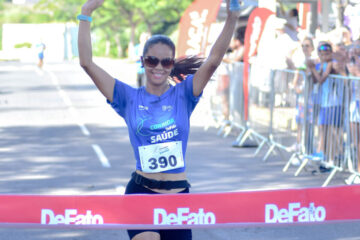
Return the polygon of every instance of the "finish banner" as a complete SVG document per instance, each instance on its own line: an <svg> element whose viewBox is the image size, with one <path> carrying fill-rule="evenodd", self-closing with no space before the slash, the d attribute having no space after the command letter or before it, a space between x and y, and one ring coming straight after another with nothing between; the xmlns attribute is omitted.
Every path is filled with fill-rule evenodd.
<svg viewBox="0 0 360 240"><path fill-rule="evenodd" d="M195 0L186 10L182 17L180 21L179 28L179 34L177 46L177 57L181 57L187 55L192 55L205 54L206 49L209 44L208 40L208 36L211 24L215 22L222 0L212 0L210 4L208 0Z"/></svg>
<svg viewBox="0 0 360 240"><path fill-rule="evenodd" d="M40 228L57 227L68 228L72 227L79 228L93 228L148 229L152 228L161 229L197 228L236 227L274 224L323 223L335 221L343 221L360 220L360 186L349 186L318 188L262 191L234 192L230 193L178 194L103 196L59 196L37 195L0 195L0 227L36 227Z"/></svg>

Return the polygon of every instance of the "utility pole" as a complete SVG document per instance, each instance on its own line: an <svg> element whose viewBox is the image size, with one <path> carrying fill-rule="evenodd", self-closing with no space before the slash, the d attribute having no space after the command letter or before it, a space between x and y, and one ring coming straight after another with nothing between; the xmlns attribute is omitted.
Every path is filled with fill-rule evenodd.
<svg viewBox="0 0 360 240"><path fill-rule="evenodd" d="M310 29L310 33L312 33L315 37L315 33L318 26L318 6L317 2L312 2L311 5L311 14Z"/></svg>
<svg viewBox="0 0 360 240"><path fill-rule="evenodd" d="M331 0L322 0L322 4L321 19L321 28L322 32L326 33L330 30L329 25L329 18L331 7Z"/></svg>
<svg viewBox="0 0 360 240"><path fill-rule="evenodd" d="M342 27L344 24L344 13L345 9L348 4L349 1L347 0L336 0L337 12L337 13L336 27Z"/></svg>
<svg viewBox="0 0 360 240"><path fill-rule="evenodd" d="M266 8L274 12L275 14L276 12L276 0L258 0L258 6L262 8Z"/></svg>

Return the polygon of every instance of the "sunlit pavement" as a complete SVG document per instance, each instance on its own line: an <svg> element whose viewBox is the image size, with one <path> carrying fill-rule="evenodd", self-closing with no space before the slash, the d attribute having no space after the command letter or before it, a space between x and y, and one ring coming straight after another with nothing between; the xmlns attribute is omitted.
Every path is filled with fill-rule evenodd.
<svg viewBox="0 0 360 240"><path fill-rule="evenodd" d="M70 62L46 64L41 71L33 63L0 62L0 193L30 194L122 194L135 164L124 121L107 105L105 99L75 61ZM220 192L287 188L320 187L325 180L328 174L314 176L309 172L304 171L298 177L294 177L294 167L284 174L281 170L286 161L277 156L271 156L266 163L261 161L262 155L253 158L254 148L232 148L231 144L237 135L232 134L226 138L216 135L217 129L211 126L207 132L202 125L210 120L206 112L207 103L203 101L199 104L192 117L192 125L187 154L187 173L192 186L192 192ZM194 230L194 239L353 239L360 239L359 224L349 223L345 224L263 227L235 229ZM0 229L0 239L127 239L125 231L106 230ZM135 87L135 65L122 60L95 59L97 63L104 68L113 76ZM342 173L335 175L329 186L343 185L346 174ZM100 160L101 153L106 159Z"/></svg>

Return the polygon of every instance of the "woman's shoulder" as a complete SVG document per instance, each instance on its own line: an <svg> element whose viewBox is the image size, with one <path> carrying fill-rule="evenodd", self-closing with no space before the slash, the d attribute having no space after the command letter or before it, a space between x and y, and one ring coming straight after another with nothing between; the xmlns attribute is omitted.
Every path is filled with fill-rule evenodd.
<svg viewBox="0 0 360 240"><path fill-rule="evenodd" d="M115 78L115 86L117 85L122 87L125 88L130 91L135 90L141 89L140 88L134 87L127 83L118 79L119 78Z"/></svg>
<svg viewBox="0 0 360 240"><path fill-rule="evenodd" d="M118 92L119 93L125 97L130 97L128 96L134 95L138 92L142 90L140 89L144 87L136 88L138 87L134 87L116 78L115 79L114 93Z"/></svg>
<svg viewBox="0 0 360 240"><path fill-rule="evenodd" d="M188 84L193 81L194 74L193 76L193 74L189 74L185 76L183 76L183 80L179 81L175 80L174 83L175 81L175 87L180 87Z"/></svg>

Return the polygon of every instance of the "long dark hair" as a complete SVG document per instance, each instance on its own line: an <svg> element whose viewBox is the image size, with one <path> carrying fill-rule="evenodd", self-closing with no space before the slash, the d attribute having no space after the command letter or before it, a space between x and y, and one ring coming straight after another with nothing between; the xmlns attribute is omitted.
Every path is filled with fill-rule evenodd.
<svg viewBox="0 0 360 240"><path fill-rule="evenodd" d="M175 63L172 72L170 73L170 77L174 79L176 81L181 81L189 74L193 74L197 71L204 61L204 59L197 56L186 56L175 59ZM168 37L164 35L153 35L152 37L148 39L144 46L143 52L143 56L145 56L151 46L152 46L159 43L166 45L172 50L173 56L174 58L175 54L175 45L172 40Z"/></svg>

